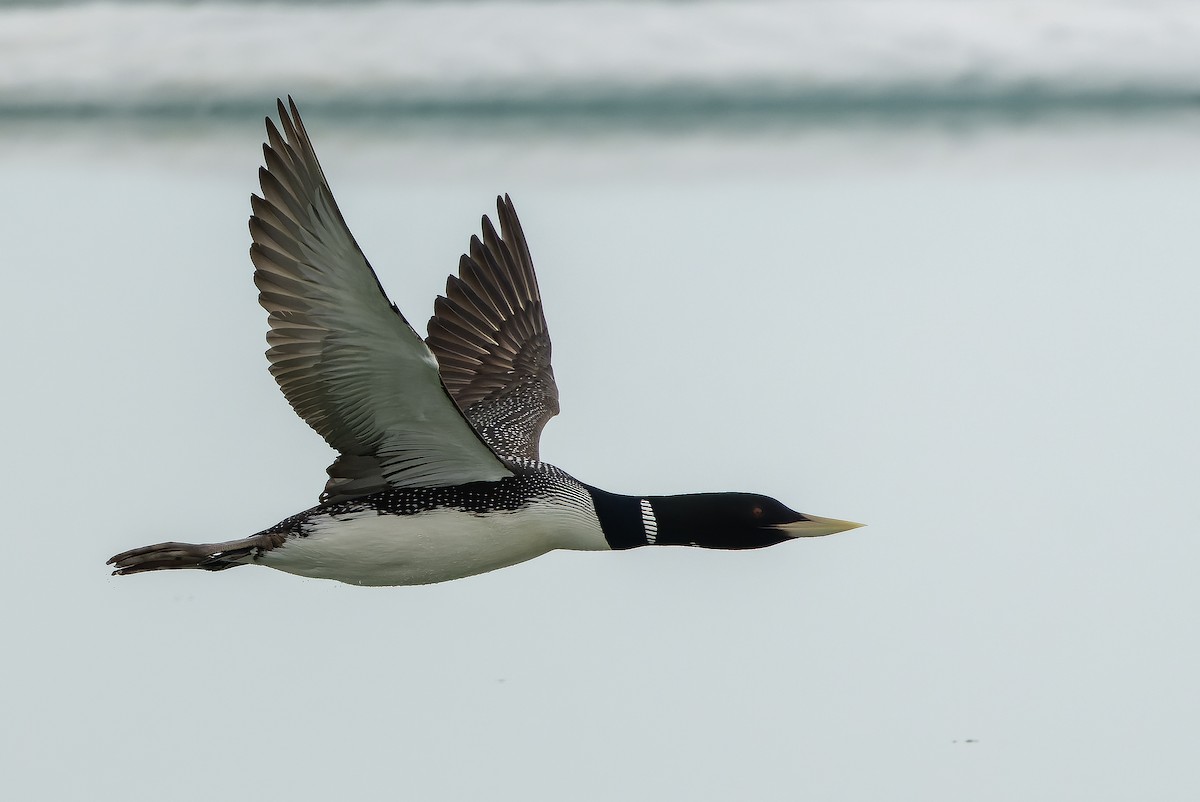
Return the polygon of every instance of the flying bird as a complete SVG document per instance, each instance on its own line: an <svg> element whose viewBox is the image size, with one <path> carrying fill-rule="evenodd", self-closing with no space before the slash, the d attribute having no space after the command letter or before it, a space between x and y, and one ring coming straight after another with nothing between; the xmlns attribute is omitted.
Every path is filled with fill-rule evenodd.
<svg viewBox="0 0 1200 802"><path fill-rule="evenodd" d="M497 198L499 232L487 216L435 306L424 341L389 299L341 215L292 98L278 102L279 126L268 117L259 195L251 196L251 256L260 303L268 313L269 369L294 410L338 452L317 505L246 538L203 544L167 542L126 551L109 559L116 575L185 568L216 571L255 563L297 575L371 586L419 585L457 579L520 563L556 549L620 550L646 546L679 545L718 549L751 549L848 530L860 524L795 512L773 498L751 493L709 493L663 496L619 495L588 485L539 458L542 427L559 411L559 396L551 364L551 345L529 248L510 197Z"/></svg>

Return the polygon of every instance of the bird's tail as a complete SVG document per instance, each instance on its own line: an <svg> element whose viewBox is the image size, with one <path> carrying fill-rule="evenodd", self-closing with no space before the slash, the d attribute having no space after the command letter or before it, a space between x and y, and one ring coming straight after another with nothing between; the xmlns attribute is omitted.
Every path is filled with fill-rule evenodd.
<svg viewBox="0 0 1200 802"><path fill-rule="evenodd" d="M269 535L258 534L248 538L218 543L198 544L167 542L134 549L115 555L106 562L115 567L112 575L126 575L149 571L188 568L217 571L252 562L258 554L276 544L270 542Z"/></svg>

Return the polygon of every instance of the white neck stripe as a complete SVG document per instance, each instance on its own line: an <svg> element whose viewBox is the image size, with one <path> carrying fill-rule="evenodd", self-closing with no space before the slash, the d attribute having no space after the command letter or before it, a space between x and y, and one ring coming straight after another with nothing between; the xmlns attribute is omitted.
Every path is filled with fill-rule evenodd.
<svg viewBox="0 0 1200 802"><path fill-rule="evenodd" d="M642 521L647 545L653 545L656 543L657 535L657 525L652 506L648 499L644 498L640 500L640 505Z"/></svg>

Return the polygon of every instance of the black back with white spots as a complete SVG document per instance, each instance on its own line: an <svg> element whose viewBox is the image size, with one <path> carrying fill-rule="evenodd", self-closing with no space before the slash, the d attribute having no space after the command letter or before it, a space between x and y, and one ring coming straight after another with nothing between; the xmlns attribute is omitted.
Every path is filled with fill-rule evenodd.
<svg viewBox="0 0 1200 802"><path fill-rule="evenodd" d="M571 505L586 515L594 515L592 498L587 488L561 469L546 463L523 460L514 460L520 467L516 475L493 482L475 482L455 486L414 488L394 488L353 500L321 504L283 520L258 534L291 537L306 537L308 523L316 516L337 518L370 510L382 516L409 516L440 509L448 509L481 516L496 512L509 512L551 500Z"/></svg>

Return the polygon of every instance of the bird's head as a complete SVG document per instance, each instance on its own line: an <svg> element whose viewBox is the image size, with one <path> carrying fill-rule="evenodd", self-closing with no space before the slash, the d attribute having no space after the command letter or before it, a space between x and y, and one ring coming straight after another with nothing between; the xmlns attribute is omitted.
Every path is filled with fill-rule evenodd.
<svg viewBox="0 0 1200 802"><path fill-rule="evenodd" d="M821 536L857 528L863 524L800 513L767 496L749 493L706 493L686 495L647 497L657 528L656 543L666 545L688 545L720 549L746 549L766 547L797 538Z"/></svg>

